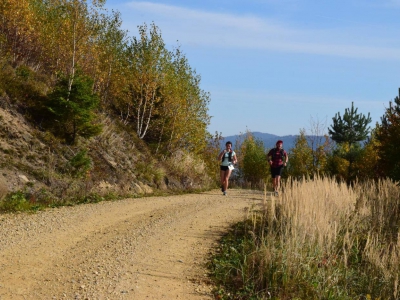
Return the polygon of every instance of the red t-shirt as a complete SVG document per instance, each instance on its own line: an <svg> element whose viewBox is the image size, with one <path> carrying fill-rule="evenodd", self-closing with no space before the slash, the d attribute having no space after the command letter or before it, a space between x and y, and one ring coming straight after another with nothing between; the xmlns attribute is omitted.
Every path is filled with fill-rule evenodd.
<svg viewBox="0 0 400 300"><path fill-rule="evenodd" d="M283 157L281 151L279 148L274 148L269 151L267 157L271 156L272 162L272 167L276 168L277 167L281 167L279 166L283 165L284 159L287 155L286 151L284 149L283 152ZM275 156L274 154L275 152Z"/></svg>

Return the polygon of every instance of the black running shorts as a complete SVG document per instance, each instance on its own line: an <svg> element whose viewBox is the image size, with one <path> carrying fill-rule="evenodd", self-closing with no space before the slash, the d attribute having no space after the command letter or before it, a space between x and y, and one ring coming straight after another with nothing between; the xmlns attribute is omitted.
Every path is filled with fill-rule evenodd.
<svg viewBox="0 0 400 300"><path fill-rule="evenodd" d="M271 167L271 174L272 178L275 178L277 176L281 176L283 168L283 165L282 165L278 167Z"/></svg>

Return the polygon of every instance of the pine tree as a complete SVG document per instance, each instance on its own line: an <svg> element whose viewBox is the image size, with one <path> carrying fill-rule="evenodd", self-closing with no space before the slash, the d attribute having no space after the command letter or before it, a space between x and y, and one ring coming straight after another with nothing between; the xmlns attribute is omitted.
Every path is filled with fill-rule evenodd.
<svg viewBox="0 0 400 300"><path fill-rule="evenodd" d="M370 131L370 127L368 125L371 121L370 112L367 117L363 113L358 113L358 108L354 108L354 103L352 102L351 108L346 108L342 119L342 117L339 112L333 118L333 125L328 130L330 137L339 145L341 150L335 153L340 154L341 158L346 160L350 163L348 165L347 180L348 182L354 179L355 175L352 168L353 164L360 156L362 149L360 146L359 142L366 140ZM347 150L344 153L343 150Z"/></svg>
<svg viewBox="0 0 400 300"><path fill-rule="evenodd" d="M359 115L357 112L358 108L354 109L354 103L352 102L351 109L347 108L342 118L339 111L333 118L333 125L328 130L331 137L335 142L339 144L344 143L348 143L350 147L356 143L365 140L369 134L370 128L368 125L371 121L370 112L367 117L360 113Z"/></svg>
<svg viewBox="0 0 400 300"><path fill-rule="evenodd" d="M48 97L47 108L52 114L52 120L48 120L52 126L55 133L64 137L66 143L74 145L77 135L87 138L94 136L100 133L101 129L100 125L94 123L95 116L94 109L98 106L99 100L97 95L92 92L93 80L86 76L82 75L78 72L70 89L70 83L69 78L63 77L56 85L55 89Z"/></svg>

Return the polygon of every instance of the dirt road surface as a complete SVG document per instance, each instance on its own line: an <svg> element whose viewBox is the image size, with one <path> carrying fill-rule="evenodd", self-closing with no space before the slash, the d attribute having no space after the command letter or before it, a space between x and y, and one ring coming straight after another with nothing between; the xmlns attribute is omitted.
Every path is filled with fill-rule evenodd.
<svg viewBox="0 0 400 300"><path fill-rule="evenodd" d="M244 219L248 211L261 205L263 197L261 192L245 190L229 190L228 196L222 196L220 191L212 191L199 194L133 199L50 209L33 214L20 213L0 215L0 300L40 299L213 299L212 290L205 265L210 252L230 225Z"/></svg>

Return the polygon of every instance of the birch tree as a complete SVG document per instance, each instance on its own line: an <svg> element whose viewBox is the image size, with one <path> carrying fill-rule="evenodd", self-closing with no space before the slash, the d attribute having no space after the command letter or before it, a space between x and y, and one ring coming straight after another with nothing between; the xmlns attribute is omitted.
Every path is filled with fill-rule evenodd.
<svg viewBox="0 0 400 300"><path fill-rule="evenodd" d="M208 113L208 106L211 96L200 88L201 77L191 68L188 60L178 47L172 55L172 72L167 83L167 90L163 95L168 95L164 107L168 110L164 112L168 126L164 132L164 139L166 143L166 150L171 153L178 149L184 149L191 152L197 153L201 153L206 146L207 127L210 120Z"/></svg>
<svg viewBox="0 0 400 300"><path fill-rule="evenodd" d="M156 107L160 100L159 90L164 78L163 69L168 58L168 54L158 28L153 23L148 33L148 28L146 24L139 26L139 38L134 37L128 49L128 70L129 82L125 92L125 96L122 100L122 104L121 115L125 121L131 119L134 121L136 131L139 138L143 139L146 135L155 113Z"/></svg>
<svg viewBox="0 0 400 300"><path fill-rule="evenodd" d="M40 1L30 0L35 3L34 8L40 26L37 26L37 30L40 34L40 41L44 48L41 59L46 63L46 70L53 75L58 74L68 75L69 79L69 91L72 86L76 70L78 66L84 72L94 78L97 70L98 60L98 45L101 22L101 16L98 11L101 7L101 3L93 0L90 6L85 0L56 0Z"/></svg>
<svg viewBox="0 0 400 300"><path fill-rule="evenodd" d="M113 104L113 98L123 98L120 93L123 93L124 87L128 85L127 76L127 70L128 66L126 56L125 58L128 39L127 32L121 29L122 20L119 13L114 12L110 15L105 15L100 19L101 24L100 28L98 46L98 70L95 76L95 89L101 93L102 103L105 105L109 106Z"/></svg>

